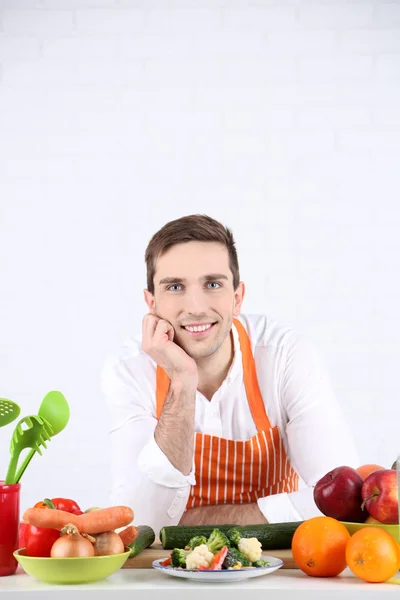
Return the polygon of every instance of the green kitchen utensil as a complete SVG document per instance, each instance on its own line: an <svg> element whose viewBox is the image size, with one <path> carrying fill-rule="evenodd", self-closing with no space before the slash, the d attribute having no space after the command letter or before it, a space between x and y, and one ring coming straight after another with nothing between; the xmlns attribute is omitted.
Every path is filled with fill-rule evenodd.
<svg viewBox="0 0 400 600"><path fill-rule="evenodd" d="M69 421L70 411L68 403L63 394L59 391L51 391L43 398L38 411L38 416L43 418L51 425L52 431L50 435L52 436L56 435L64 429ZM15 479L15 483L19 482L36 451L33 447L26 456L17 473Z"/></svg>
<svg viewBox="0 0 400 600"><path fill-rule="evenodd" d="M16 483L16 469L21 451L27 448L35 449L42 456L41 447L47 448L46 441L50 441L51 437L52 428L48 421L41 417L35 415L22 418L18 423L13 433L10 446L10 450L11 458L5 479L5 484L12 484Z"/></svg>
<svg viewBox="0 0 400 600"><path fill-rule="evenodd" d="M10 400L4 398L0 398L0 427L7 425L15 420L19 416L20 412L20 407L14 402Z"/></svg>

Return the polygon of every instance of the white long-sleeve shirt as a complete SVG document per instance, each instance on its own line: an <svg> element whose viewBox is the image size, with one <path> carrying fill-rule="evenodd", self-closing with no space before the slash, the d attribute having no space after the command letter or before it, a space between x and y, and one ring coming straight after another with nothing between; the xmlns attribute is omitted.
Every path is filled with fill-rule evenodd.
<svg viewBox="0 0 400 600"><path fill-rule="evenodd" d="M321 514L314 503L312 486L332 468L342 465L358 468L359 460L350 431L334 395L327 372L313 346L305 337L267 317L258 315L241 315L239 319L245 327L251 340L259 385L271 426L278 425L288 459L301 477L300 489L292 493L283 493L259 499L257 504L269 523L303 520ZM156 413L156 364L141 348L139 337L126 342L118 356L107 360L102 373L102 386L111 414L110 432L112 471L112 504L123 504L133 507L135 525L146 524L152 526L157 534L162 526L178 524L185 509L191 485L196 481L195 464L190 475L185 476L173 466L155 442L154 433L157 424ZM197 390L196 396L195 431L234 440L248 440L257 433L248 403L243 378L242 360L237 331L233 326L234 358L226 378L210 401Z"/></svg>

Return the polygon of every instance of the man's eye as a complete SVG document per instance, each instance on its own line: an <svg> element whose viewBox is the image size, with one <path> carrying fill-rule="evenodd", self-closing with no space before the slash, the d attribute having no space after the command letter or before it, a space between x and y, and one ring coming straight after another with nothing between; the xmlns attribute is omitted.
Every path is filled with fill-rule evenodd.
<svg viewBox="0 0 400 600"><path fill-rule="evenodd" d="M208 282L207 285L209 288L213 289L217 289L222 286L221 285L221 284L217 282Z"/></svg>
<svg viewBox="0 0 400 600"><path fill-rule="evenodd" d="M180 291L182 288L183 287L179 284L176 284L169 286L167 289L171 291Z"/></svg>

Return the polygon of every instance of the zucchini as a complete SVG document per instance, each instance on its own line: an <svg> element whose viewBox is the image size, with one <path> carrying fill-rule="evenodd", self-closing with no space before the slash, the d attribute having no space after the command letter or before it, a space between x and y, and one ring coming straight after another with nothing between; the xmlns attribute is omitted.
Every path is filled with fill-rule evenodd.
<svg viewBox="0 0 400 600"><path fill-rule="evenodd" d="M135 540L128 546L131 550L128 558L132 558L137 556L141 551L150 546L154 543L155 539L155 531L149 526L143 525L137 527L138 530L138 534Z"/></svg>
<svg viewBox="0 0 400 600"><path fill-rule="evenodd" d="M184 548L192 537L199 535L209 536L216 527L222 532L226 534L231 528L236 526L229 524L226 525L182 526L166 526L161 529L159 536L163 549Z"/></svg>
<svg viewBox="0 0 400 600"><path fill-rule="evenodd" d="M262 550L273 549L290 549L291 547L293 535L302 521L295 522L277 523L242 526L235 527L240 533L241 537L246 538L257 538L262 545ZM229 536L229 531L227 535Z"/></svg>
<svg viewBox="0 0 400 600"><path fill-rule="evenodd" d="M229 525L201 526L166 526L161 529L160 534L161 543L164 549L184 548L192 537L199 535L209 536L214 528L217 528L227 535L230 529L234 528L239 530L242 536L246 538L256 537L261 542L263 550L270 549L290 549L293 536L295 531L302 521L292 522L241 526Z"/></svg>

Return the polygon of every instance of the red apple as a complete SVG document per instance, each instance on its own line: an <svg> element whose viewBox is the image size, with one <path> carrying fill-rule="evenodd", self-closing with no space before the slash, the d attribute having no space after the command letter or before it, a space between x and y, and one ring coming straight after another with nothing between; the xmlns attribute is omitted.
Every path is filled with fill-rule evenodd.
<svg viewBox="0 0 400 600"><path fill-rule="evenodd" d="M353 468L346 466L341 466L334 469L329 472L317 482L314 488L314 500L319 510L325 515L341 521L352 522L364 522L367 516L367 512L361 508L362 498L361 493L363 480L359 473Z"/></svg>
<svg viewBox="0 0 400 600"><path fill-rule="evenodd" d="M364 481L361 494L365 507L372 517L376 519L381 523L390 524L394 524L398 523L398 501L397 472L391 469L381 469L370 474Z"/></svg>

